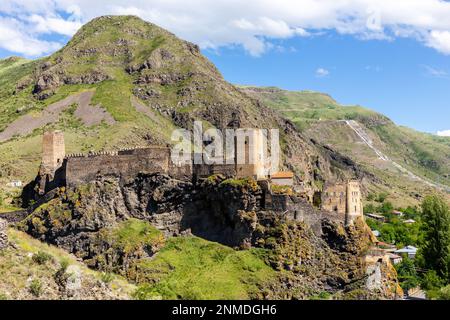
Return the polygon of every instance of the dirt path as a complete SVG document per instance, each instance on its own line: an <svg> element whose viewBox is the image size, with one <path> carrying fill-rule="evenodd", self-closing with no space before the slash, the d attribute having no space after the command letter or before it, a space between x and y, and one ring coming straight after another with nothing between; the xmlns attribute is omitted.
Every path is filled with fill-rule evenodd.
<svg viewBox="0 0 450 320"><path fill-rule="evenodd" d="M99 106L91 106L90 103L95 91L87 91L72 95L62 100L50 105L38 114L31 113L20 117L13 122L2 132L0 132L0 142L6 141L17 135L26 135L31 133L36 129L44 126L48 124L57 122L59 120L61 112L68 108L72 104L76 103L78 106L75 112L75 116L81 119L82 123L88 126L99 124L103 121L109 124L113 124L116 122L113 118L106 110Z"/></svg>
<svg viewBox="0 0 450 320"><path fill-rule="evenodd" d="M450 192L450 187L437 183L426 180L416 175L387 156L381 151L374 146L373 142L367 133L363 128L357 121L353 120L341 120L349 126L368 147L374 151L381 160L389 162L400 171L411 179L414 180L419 181L427 185L432 187Z"/></svg>

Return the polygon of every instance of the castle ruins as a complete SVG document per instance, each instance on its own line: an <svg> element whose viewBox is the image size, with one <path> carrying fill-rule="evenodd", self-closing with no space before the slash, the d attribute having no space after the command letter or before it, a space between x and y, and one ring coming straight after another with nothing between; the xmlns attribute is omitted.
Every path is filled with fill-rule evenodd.
<svg viewBox="0 0 450 320"><path fill-rule="evenodd" d="M64 134L60 131L46 132L43 137L42 156L42 161L39 173L39 194L44 195L50 191L62 186L74 187L95 181L99 177L118 177L124 181L135 177L141 172L165 174L174 179L188 181L196 181L216 174L220 174L228 178L254 178L266 191L265 201L268 208L275 208L288 212L289 206L285 195L274 195L271 191L271 185L283 185L291 187L294 185L294 175L290 172L278 172L271 175L265 173L261 150L262 138L257 128L251 131L255 143L249 143L245 141L245 159L244 163L237 161L236 152L233 160L224 164L195 164L194 161L186 163L173 163L171 156L171 148L167 146L152 146L128 149L112 152L93 152L86 154L65 154ZM359 181L350 180L346 182L325 184L323 190L318 196L320 210L344 218L346 224L352 224L355 219L363 216L362 197ZM202 154L194 154L194 159ZM293 210L293 215L297 216L297 211ZM253 158L253 162L248 160Z"/></svg>

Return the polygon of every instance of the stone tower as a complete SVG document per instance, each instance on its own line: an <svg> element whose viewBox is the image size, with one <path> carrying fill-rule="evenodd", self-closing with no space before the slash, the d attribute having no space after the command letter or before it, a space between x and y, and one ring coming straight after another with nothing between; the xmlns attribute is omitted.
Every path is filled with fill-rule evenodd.
<svg viewBox="0 0 450 320"><path fill-rule="evenodd" d="M359 181L353 180L347 182L347 188L346 221L346 225L353 223L357 217L363 217L363 211L362 196Z"/></svg>
<svg viewBox="0 0 450 320"><path fill-rule="evenodd" d="M249 177L253 177L259 180L267 178L265 171L265 158L266 160L265 150L264 135L263 130L257 129L238 129L236 132L235 154L236 168L236 174L238 178Z"/></svg>
<svg viewBox="0 0 450 320"><path fill-rule="evenodd" d="M63 161L65 157L65 148L64 137L63 132L59 131L52 131L50 132L45 132L43 136L42 155L42 162L41 167L42 173L53 175L62 165Z"/></svg>

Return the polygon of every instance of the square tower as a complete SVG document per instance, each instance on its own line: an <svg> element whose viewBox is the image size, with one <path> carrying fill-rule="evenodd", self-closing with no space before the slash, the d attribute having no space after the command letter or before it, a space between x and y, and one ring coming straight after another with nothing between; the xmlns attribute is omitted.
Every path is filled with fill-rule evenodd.
<svg viewBox="0 0 450 320"><path fill-rule="evenodd" d="M363 217L363 210L362 197L360 185L359 181L352 180L347 183L347 201L346 220L346 224L352 224L354 220L358 217Z"/></svg>
<svg viewBox="0 0 450 320"><path fill-rule="evenodd" d="M43 136L42 153L42 167L45 169L46 173L53 174L55 173L57 169L61 167L65 156L65 149L64 136L63 132L59 131L53 131L49 132L45 132Z"/></svg>
<svg viewBox="0 0 450 320"><path fill-rule="evenodd" d="M264 134L263 130L259 129L238 129L236 132L235 152L236 172L238 178L249 177L253 177L259 180L267 178L267 175L265 169L266 154L265 147L266 149Z"/></svg>

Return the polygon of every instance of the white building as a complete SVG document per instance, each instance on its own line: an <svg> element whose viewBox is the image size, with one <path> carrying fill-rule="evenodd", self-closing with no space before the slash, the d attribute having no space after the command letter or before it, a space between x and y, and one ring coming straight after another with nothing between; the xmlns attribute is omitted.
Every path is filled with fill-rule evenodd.
<svg viewBox="0 0 450 320"><path fill-rule="evenodd" d="M22 181L18 180L14 180L10 182L6 185L9 187L22 187L23 185Z"/></svg>
<svg viewBox="0 0 450 320"><path fill-rule="evenodd" d="M416 254L418 249L416 247L412 246L407 246L403 248L395 251L393 251L397 254L407 254L408 258L413 259L415 259Z"/></svg>

